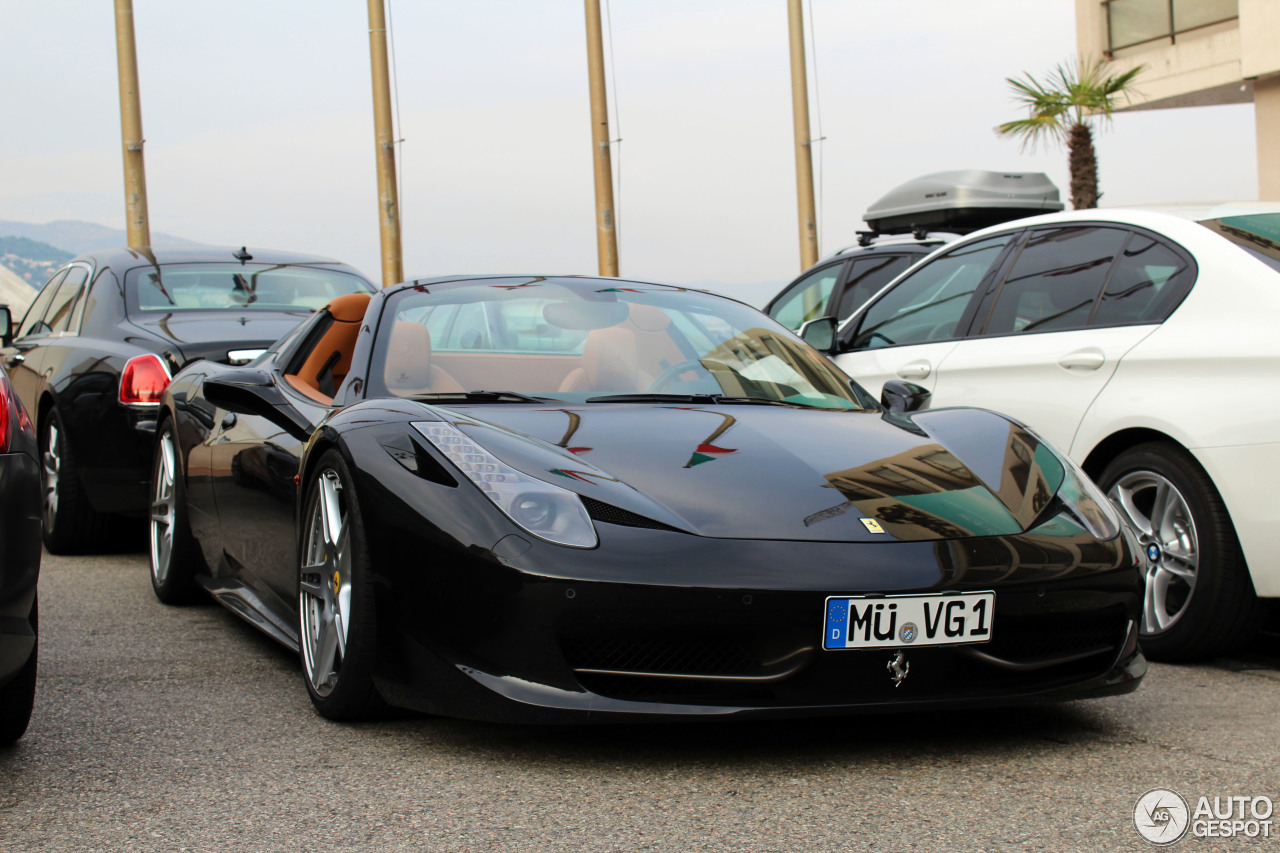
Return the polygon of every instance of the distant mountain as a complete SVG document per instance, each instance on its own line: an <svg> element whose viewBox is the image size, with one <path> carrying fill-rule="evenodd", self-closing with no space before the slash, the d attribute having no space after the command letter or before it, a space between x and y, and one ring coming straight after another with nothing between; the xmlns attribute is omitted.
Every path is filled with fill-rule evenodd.
<svg viewBox="0 0 1280 853"><path fill-rule="evenodd" d="M46 261L56 263L61 263L72 259L73 253L60 249L45 243L18 236L0 236L0 256L11 255L33 261Z"/></svg>
<svg viewBox="0 0 1280 853"><path fill-rule="evenodd" d="M63 220L42 224L37 224L0 220L0 237L8 236L25 238L43 243L76 254L107 248L119 247L127 245L126 231L84 221ZM158 232L152 232L152 246L178 247L185 246L191 247L205 245L191 240Z"/></svg>

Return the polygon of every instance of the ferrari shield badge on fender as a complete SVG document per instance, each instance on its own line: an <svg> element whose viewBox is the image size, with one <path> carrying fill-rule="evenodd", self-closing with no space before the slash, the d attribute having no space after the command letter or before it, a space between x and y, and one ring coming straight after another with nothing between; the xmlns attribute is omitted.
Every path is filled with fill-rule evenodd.
<svg viewBox="0 0 1280 853"><path fill-rule="evenodd" d="M861 521L868 531L872 533L883 534L885 532L879 521L873 518L862 518Z"/></svg>

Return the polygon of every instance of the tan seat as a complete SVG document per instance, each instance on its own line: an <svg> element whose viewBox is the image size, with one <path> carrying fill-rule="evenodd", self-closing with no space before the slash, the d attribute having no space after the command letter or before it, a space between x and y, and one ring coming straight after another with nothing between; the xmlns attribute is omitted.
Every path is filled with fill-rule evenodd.
<svg viewBox="0 0 1280 853"><path fill-rule="evenodd" d="M328 405L349 371L356 342L370 298L368 293L357 293L337 297L321 310L327 312L333 320L296 373L285 375L285 379L296 389L316 401Z"/></svg>
<svg viewBox="0 0 1280 853"><path fill-rule="evenodd" d="M411 396L424 393L461 392L466 390L461 384L443 369L432 364L432 350L430 332L423 324L399 320L393 327L384 370L384 382L390 392L398 396Z"/></svg>
<svg viewBox="0 0 1280 853"><path fill-rule="evenodd" d="M584 342L581 366L568 374L559 387L559 392L609 391L622 393L646 390L668 367L686 360L669 332L670 320L666 313L654 306L631 305L629 318L611 327L591 331Z"/></svg>

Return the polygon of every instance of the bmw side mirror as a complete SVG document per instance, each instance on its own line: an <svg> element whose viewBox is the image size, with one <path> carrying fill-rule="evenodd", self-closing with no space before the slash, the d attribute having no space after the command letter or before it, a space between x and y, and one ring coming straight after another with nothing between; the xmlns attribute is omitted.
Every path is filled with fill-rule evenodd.
<svg viewBox="0 0 1280 853"><path fill-rule="evenodd" d="M307 420L284 396L276 385L275 379L271 372L257 369L240 369L226 371L205 379L203 385L204 396L212 404L233 413L255 415L264 418L280 427L296 438L304 441L309 438L313 427Z"/></svg>
<svg viewBox="0 0 1280 853"><path fill-rule="evenodd" d="M881 403L888 411L898 413L907 413L921 410L927 407L931 398L931 392L922 386L914 383L897 380L890 380L885 382L882 390Z"/></svg>
<svg viewBox="0 0 1280 853"><path fill-rule="evenodd" d="M6 305L0 305L0 346L6 347L11 345L13 336L12 317L9 307Z"/></svg>
<svg viewBox="0 0 1280 853"><path fill-rule="evenodd" d="M809 345L822 352L830 352L835 344L837 322L834 317L827 316L805 322L800 328L797 334Z"/></svg>

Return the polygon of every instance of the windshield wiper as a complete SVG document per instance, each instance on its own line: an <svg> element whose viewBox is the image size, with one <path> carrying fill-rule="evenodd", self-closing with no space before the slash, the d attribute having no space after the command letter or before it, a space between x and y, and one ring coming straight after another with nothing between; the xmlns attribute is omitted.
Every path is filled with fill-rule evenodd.
<svg viewBox="0 0 1280 853"><path fill-rule="evenodd" d="M411 399L425 401L505 402L540 403L554 402L553 398L532 396L512 391L471 390L460 392L434 392L411 395Z"/></svg>
<svg viewBox="0 0 1280 853"><path fill-rule="evenodd" d="M652 393L633 393L599 396L587 398L585 402L590 403L615 402L619 403L672 402L691 403L705 405L771 405L805 409L827 408L812 404L781 399L745 396L730 396L719 394L674 394Z"/></svg>

